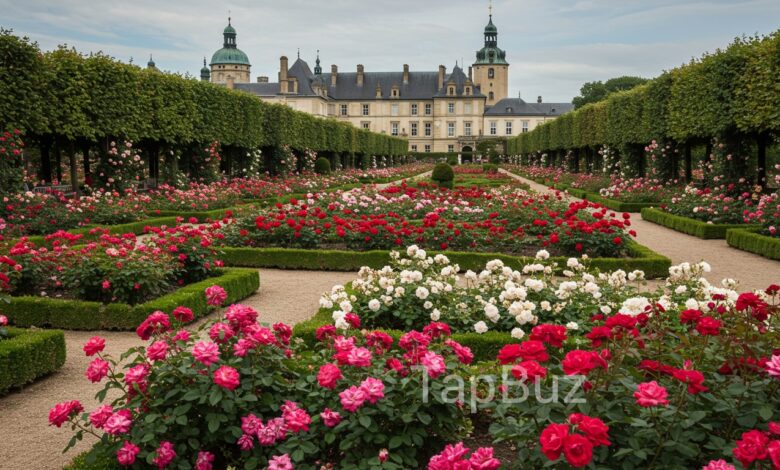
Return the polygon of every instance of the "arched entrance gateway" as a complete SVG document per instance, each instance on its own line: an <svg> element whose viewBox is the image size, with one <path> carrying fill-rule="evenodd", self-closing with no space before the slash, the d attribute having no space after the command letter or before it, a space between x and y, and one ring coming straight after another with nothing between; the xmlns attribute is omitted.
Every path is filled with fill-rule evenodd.
<svg viewBox="0 0 780 470"><path fill-rule="evenodd" d="M461 150L461 162L464 163L469 162L469 163L473 162L473 148L470 146L463 146Z"/></svg>

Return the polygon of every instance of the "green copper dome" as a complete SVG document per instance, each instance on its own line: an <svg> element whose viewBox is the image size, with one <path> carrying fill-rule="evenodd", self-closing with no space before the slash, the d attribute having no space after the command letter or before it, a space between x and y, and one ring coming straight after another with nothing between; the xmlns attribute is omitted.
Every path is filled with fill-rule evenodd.
<svg viewBox="0 0 780 470"><path fill-rule="evenodd" d="M508 65L506 58L506 52L498 47L497 39L498 33L497 28L492 21L492 15L491 13L489 21L484 31L484 47L477 52L475 65L482 65L493 64Z"/></svg>
<svg viewBox="0 0 780 470"><path fill-rule="evenodd" d="M215 52L212 57L210 65L223 64L251 65L246 54L237 47L236 37L237 35L235 28L232 27L230 17L229 22L223 32L224 41L223 44L223 48Z"/></svg>
<svg viewBox="0 0 780 470"><path fill-rule="evenodd" d="M497 34L497 27L493 24L492 20L492 16L491 14L489 21L484 30L485 34Z"/></svg>
<svg viewBox="0 0 780 470"><path fill-rule="evenodd" d="M246 54L238 48L222 48L214 53L211 60L210 65L221 64L230 64L251 65Z"/></svg>

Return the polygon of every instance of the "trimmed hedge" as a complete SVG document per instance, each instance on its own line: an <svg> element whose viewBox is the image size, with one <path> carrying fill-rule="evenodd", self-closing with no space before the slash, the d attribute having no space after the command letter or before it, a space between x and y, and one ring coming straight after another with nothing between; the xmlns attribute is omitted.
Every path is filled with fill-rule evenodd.
<svg viewBox="0 0 780 470"><path fill-rule="evenodd" d="M64 333L58 330L31 330L12 327L8 327L9 338L4 340L0 341L0 397L13 389L20 388L38 378L55 371L63 366L66 356L66 351Z"/></svg>
<svg viewBox="0 0 780 470"><path fill-rule="evenodd" d="M90 451L86 451L74 457L71 463L63 467L63 470L118 470L122 468L114 458L110 458L106 456L97 456L93 462L88 463L87 460Z"/></svg>
<svg viewBox="0 0 780 470"><path fill-rule="evenodd" d="M596 193L590 192L580 189L570 187L565 189L570 194L575 197L597 203L612 210L619 212L638 213L644 208L657 206L657 203L653 202L627 202L606 198ZM555 188L563 190L565 188Z"/></svg>
<svg viewBox="0 0 780 470"><path fill-rule="evenodd" d="M227 303L234 303L249 296L259 288L259 273L254 269L229 268L219 270L218 276L185 286L169 294L136 306L120 303L104 304L97 302L58 299L30 296L12 297L9 305L5 308L5 312L14 324L24 326L52 327L77 330L133 330L151 313L158 310L169 312L179 305L191 308L196 318L200 317L210 312L212 308L207 305L204 290L208 287L218 284L228 292Z"/></svg>
<svg viewBox="0 0 780 470"><path fill-rule="evenodd" d="M358 271L363 265L378 269L390 263L389 251L379 250L361 251L292 249L280 248L224 247L222 258L227 265L244 267L344 271ZM632 240L625 244L630 254L630 258L592 258L588 261L590 266L605 271L619 270L643 270L648 278L666 277L671 263L669 259ZM501 259L507 266L517 269L534 262L532 257L521 257L497 253L483 253L446 251L441 253L446 255L453 263L457 263L463 269L482 270L487 262L494 259ZM563 266L568 258L556 257L552 259ZM430 251L432 256L440 252Z"/></svg>
<svg viewBox="0 0 780 470"><path fill-rule="evenodd" d="M479 334L475 332L465 333L453 333L452 339L470 348L474 355L474 362L495 360L498 352L504 345L515 341L508 332L489 331L483 334ZM317 342L315 335L317 328L333 322L329 309L320 308L313 318L297 324L293 328L294 337L301 338L308 347L314 346ZM397 342L404 332L400 330L377 329L388 334Z"/></svg>
<svg viewBox="0 0 780 470"><path fill-rule="evenodd" d="M780 238L763 235L759 233L760 228L733 228L726 231L726 240L729 246L745 251L757 254L763 257L776 260L780 260Z"/></svg>
<svg viewBox="0 0 780 470"><path fill-rule="evenodd" d="M729 229L755 228L757 226L745 224L711 224L686 217L676 215L654 208L645 208L641 210L642 219L684 233L703 239L722 239L726 238L726 234Z"/></svg>

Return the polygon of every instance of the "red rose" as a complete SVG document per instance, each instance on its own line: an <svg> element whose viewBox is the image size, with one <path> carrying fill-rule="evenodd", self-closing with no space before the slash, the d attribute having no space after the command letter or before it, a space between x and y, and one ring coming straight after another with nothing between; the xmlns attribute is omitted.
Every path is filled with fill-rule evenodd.
<svg viewBox="0 0 780 470"><path fill-rule="evenodd" d="M708 335L717 336L719 332L722 323L718 320L708 316L700 318L695 328L699 333L701 335Z"/></svg>
<svg viewBox="0 0 780 470"><path fill-rule="evenodd" d="M586 375L596 367L602 367L606 368L606 361L593 351L575 350L568 352L562 362L563 369L566 375Z"/></svg>
<svg viewBox="0 0 780 470"><path fill-rule="evenodd" d="M611 446L608 435L609 428L603 421L598 418L592 417L578 413L574 413L569 416L569 422L577 427L578 430L581 431L594 446Z"/></svg>
<svg viewBox="0 0 780 470"><path fill-rule="evenodd" d="M593 453L593 445L589 439L579 434L573 434L565 437L563 447L563 452L567 462L572 466L576 468L580 468L586 466L592 461Z"/></svg>
<svg viewBox="0 0 780 470"><path fill-rule="evenodd" d="M529 339L543 342L558 348L562 347L562 343L566 340L566 327L562 325L542 324L543 325L538 325L533 328Z"/></svg>
<svg viewBox="0 0 780 470"><path fill-rule="evenodd" d="M753 461L765 459L768 455L767 446L769 443L769 438L763 432L756 430L751 430L742 434L741 439L736 441L736 446L733 450L734 457L741 462L744 467L748 468Z"/></svg>
<svg viewBox="0 0 780 470"><path fill-rule="evenodd" d="M334 389L338 381L343 377L341 372L338 366L333 364L326 364L321 366L317 376L318 383L325 388Z"/></svg>
<svg viewBox="0 0 780 470"><path fill-rule="evenodd" d="M569 431L569 426L566 424L553 424L555 423L549 425L541 432L539 440L541 445L541 451L549 460L553 461L558 459L563 451L564 441L568 435Z"/></svg>
<svg viewBox="0 0 780 470"><path fill-rule="evenodd" d="M688 385L688 393L695 394L708 390L708 387L703 385L704 377L700 371L679 369L673 372L673 377L678 380Z"/></svg>
<svg viewBox="0 0 780 470"><path fill-rule="evenodd" d="M767 447L768 455L772 463L773 469L780 469L780 440L772 440Z"/></svg>
<svg viewBox="0 0 780 470"><path fill-rule="evenodd" d="M512 374L515 378L524 382L536 382L538 379L546 377L547 369L540 365L537 361L530 360L528 361L523 361L515 365L512 369Z"/></svg>

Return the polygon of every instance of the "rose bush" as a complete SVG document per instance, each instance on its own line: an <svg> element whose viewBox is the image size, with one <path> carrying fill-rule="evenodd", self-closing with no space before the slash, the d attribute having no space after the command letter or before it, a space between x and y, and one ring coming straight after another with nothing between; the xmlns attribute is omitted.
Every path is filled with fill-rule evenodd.
<svg viewBox="0 0 780 470"><path fill-rule="evenodd" d="M191 332L183 328L180 321L187 313L178 308L171 315L155 311L137 330L148 346L132 348L117 360L104 352L105 340L95 336L84 345L84 353L93 358L85 374L89 381L106 384L98 394L100 405L87 411L77 400L56 404L48 414L51 426L69 425L75 434L68 448L90 433L99 439L86 460L109 458L124 467L192 468L207 469L231 465L243 468L358 468L415 468L427 461L436 462L449 455L484 466L472 468L495 469L499 463L489 448L479 449L468 458L462 445L431 458L433 453L465 432L467 421L459 405L442 400L443 378L471 361L470 350L450 340L447 325L432 323L424 332L410 331L397 344L382 332L351 329L345 337L328 326L318 331L319 347L313 352L300 353L291 338L292 330L282 323L267 327L258 324L258 313L248 306L230 305L221 316ZM424 383L429 385L430 399L426 401L421 396ZM220 301L216 291L206 295L216 303Z"/></svg>

